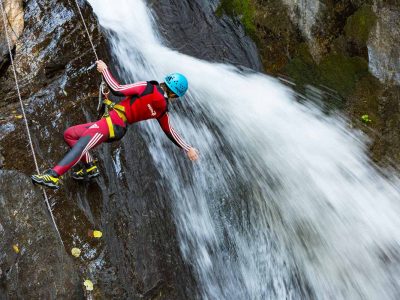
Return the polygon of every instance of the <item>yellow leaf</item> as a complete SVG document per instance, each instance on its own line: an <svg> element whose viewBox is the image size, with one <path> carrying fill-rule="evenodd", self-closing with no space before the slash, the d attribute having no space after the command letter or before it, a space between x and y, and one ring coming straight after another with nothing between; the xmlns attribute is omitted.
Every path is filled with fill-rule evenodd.
<svg viewBox="0 0 400 300"><path fill-rule="evenodd" d="M17 246L16 244L12 246L14 251L16 251L14 252L18 254L20 251L18 245Z"/></svg>
<svg viewBox="0 0 400 300"><path fill-rule="evenodd" d="M97 238L101 238L102 236L102 232L97 230L94 230L93 233L93 237Z"/></svg>
<svg viewBox="0 0 400 300"><path fill-rule="evenodd" d="M79 257L81 253L81 250L78 248L72 248L71 250L71 254L75 257Z"/></svg>
<svg viewBox="0 0 400 300"><path fill-rule="evenodd" d="M88 279L84 281L84 286L85 286L87 291L92 291L93 289L93 283L89 280Z"/></svg>
<svg viewBox="0 0 400 300"><path fill-rule="evenodd" d="M24 118L23 117L23 115L16 115L15 118L20 119Z"/></svg>

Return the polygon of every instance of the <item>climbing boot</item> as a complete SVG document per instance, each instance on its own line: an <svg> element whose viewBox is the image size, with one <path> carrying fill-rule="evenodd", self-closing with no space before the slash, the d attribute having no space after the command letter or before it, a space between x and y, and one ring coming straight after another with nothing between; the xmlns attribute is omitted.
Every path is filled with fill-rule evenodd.
<svg viewBox="0 0 400 300"><path fill-rule="evenodd" d="M99 172L97 167L92 161L91 163L83 164L85 165L81 168L73 172L72 173L72 178L76 180L88 180L95 177L99 176Z"/></svg>
<svg viewBox="0 0 400 300"><path fill-rule="evenodd" d="M47 170L42 174L32 175L31 178L33 183L48 187L52 189L59 189L61 186L61 181L59 176L54 170L51 169Z"/></svg>

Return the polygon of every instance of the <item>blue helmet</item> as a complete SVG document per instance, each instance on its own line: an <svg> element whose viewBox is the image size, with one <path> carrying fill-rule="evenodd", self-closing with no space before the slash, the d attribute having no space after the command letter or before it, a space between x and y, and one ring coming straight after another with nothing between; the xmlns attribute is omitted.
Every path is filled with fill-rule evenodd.
<svg viewBox="0 0 400 300"><path fill-rule="evenodd" d="M188 82L185 76L179 73L174 73L167 75L165 78L165 83L172 92L173 92L180 97L182 97L186 92L188 88Z"/></svg>

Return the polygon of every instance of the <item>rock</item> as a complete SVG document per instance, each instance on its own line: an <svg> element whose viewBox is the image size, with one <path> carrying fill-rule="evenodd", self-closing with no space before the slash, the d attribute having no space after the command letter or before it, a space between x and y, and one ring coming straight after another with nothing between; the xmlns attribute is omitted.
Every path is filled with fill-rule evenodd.
<svg viewBox="0 0 400 300"><path fill-rule="evenodd" d="M4 157L0 152L0 169L3 167L4 163Z"/></svg>
<svg viewBox="0 0 400 300"><path fill-rule="evenodd" d="M380 7L376 9L377 19L376 25L368 41L369 68L371 73L383 82L394 82L400 85L400 8L392 7Z"/></svg>
<svg viewBox="0 0 400 300"><path fill-rule="evenodd" d="M14 48L16 42L20 37L23 31L24 25L24 21L23 0L4 0L3 4L7 17L8 35L10 39L11 48ZM6 37L4 29L3 21L2 19L0 29L1 27L0 34L0 76L5 70L9 63L8 53L8 46L6 41Z"/></svg>
<svg viewBox="0 0 400 300"><path fill-rule="evenodd" d="M376 16L372 9L372 7L368 5L364 5L359 9L352 15L346 20L346 24L344 29L347 37L349 39L360 45L365 45L367 42L372 28L375 24L376 20Z"/></svg>
<svg viewBox="0 0 400 300"><path fill-rule="evenodd" d="M62 298L77 298L82 297L82 293L72 287L79 282L79 275L71 260L67 255L58 237L48 216L42 194L40 189L32 189L30 179L23 174L15 171L0 171L0 183L2 187L0 191L0 219L2 223L0 234L0 247L1 251L0 260L0 269L7 270L0 289L0 294L13 298L25 298L28 294L30 298L47 298L51 299ZM12 246L17 244L20 251L19 255L14 252Z"/></svg>
<svg viewBox="0 0 400 300"><path fill-rule="evenodd" d="M314 39L313 31L313 27L316 23L321 9L321 2L313 0L282 0L283 4L284 4L288 7L289 15L293 23L297 25L309 43L310 49L314 57L319 57L319 53L318 49L314 47L315 43L313 43Z"/></svg>
<svg viewBox="0 0 400 300"><path fill-rule="evenodd" d="M136 299L150 291L156 286L157 293L162 292L164 299L187 299L195 292L196 286L191 271L180 254L169 196L151 187L161 178L155 167L146 144L133 127L121 143L102 145L97 153L102 174L101 178L91 183L78 184L66 176L63 189L54 194L50 190L52 208L66 248L62 249L56 237L38 188L32 185L28 176L36 171L28 142L24 123L12 115L21 115L11 68L0 76L0 116L4 116L0 125L0 145L4 159L0 178L3 187L0 192L0 219L8 239L0 239L0 267L3 273L0 277L0 298L67 299L82 299L82 282L90 277L94 284L93 296L100 299ZM25 0L24 29L14 48L17 73L32 138L40 170L44 170L60 159L67 150L62 133L68 126L95 120L100 74L92 67L95 57L73 0ZM87 1L78 1L99 56L107 62L112 61L107 54L107 44L102 36L96 19ZM141 159L127 159L122 161L123 181L114 171L112 150L119 147L127 156ZM102 239L89 239L86 231L91 228L100 229L103 233ZM74 246L82 250L80 257L71 262L70 251ZM19 256L11 249L13 244L18 244ZM33 293L29 288L39 287ZM173 10L179 11L177 3Z"/></svg>

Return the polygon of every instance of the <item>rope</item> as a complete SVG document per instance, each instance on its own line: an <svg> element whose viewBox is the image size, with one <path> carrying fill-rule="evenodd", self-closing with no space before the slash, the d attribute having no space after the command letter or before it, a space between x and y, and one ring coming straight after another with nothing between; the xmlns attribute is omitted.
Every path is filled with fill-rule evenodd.
<svg viewBox="0 0 400 300"><path fill-rule="evenodd" d="M80 7L78 3L78 0L75 0L76 7L78 8L78 11L85 29L90 43L95 56L97 62L99 59L96 50L93 43L92 38L90 34L85 21ZM97 109L97 111L99 111L101 107L102 99L102 94L104 94L104 89L105 83L103 77L101 77L101 82L99 88L99 99Z"/></svg>
<svg viewBox="0 0 400 300"><path fill-rule="evenodd" d="M5 34L8 48L10 58L16 86L18 96L20 103L21 109L23 116L27 134L35 166L37 173L40 173L36 157L35 151L33 145L29 127L21 95L17 78L16 70L12 53L10 40L7 28L6 15L5 10L3 6L3 0L0 0L0 6L2 14ZM54 215L53 215L51 207L49 203L47 195L45 190L43 188L43 193L47 207L51 217L53 223L62 245L64 246L59 230L55 221Z"/></svg>
<svg viewBox="0 0 400 300"><path fill-rule="evenodd" d="M96 58L96 61L100 60L99 59L95 48L90 34L85 21L79 5L77 0L75 0L75 3L78 9L78 11L80 15L81 19L87 34L89 40L93 51Z"/></svg>

